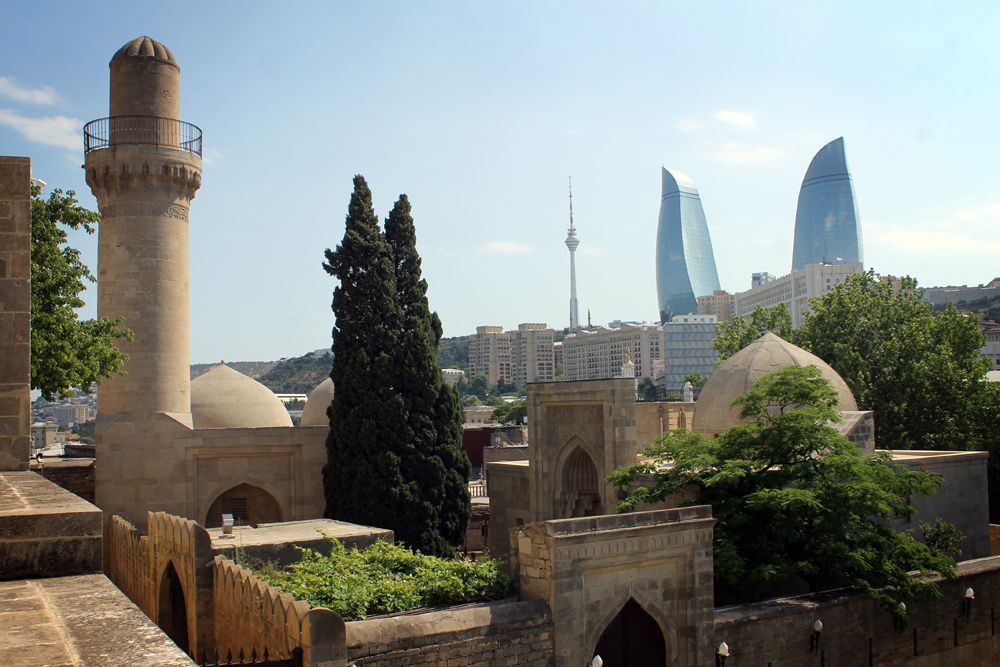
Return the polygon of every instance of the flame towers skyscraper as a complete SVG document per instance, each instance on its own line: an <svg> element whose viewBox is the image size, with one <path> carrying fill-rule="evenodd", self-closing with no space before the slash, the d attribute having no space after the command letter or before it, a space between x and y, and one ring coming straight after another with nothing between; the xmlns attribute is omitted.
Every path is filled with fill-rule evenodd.
<svg viewBox="0 0 1000 667"><path fill-rule="evenodd" d="M569 191L570 225L565 243L570 253L570 287L571 291L570 306L570 329L573 330L579 327L579 323L577 293L575 269L575 252L580 243L577 237L573 219L571 177L570 176Z"/></svg>
<svg viewBox="0 0 1000 667"><path fill-rule="evenodd" d="M698 191L691 179L682 173L662 168L662 192L656 243L656 278L659 311L661 322L669 322L674 315L698 313L697 297L712 294L720 285L707 223Z"/></svg>

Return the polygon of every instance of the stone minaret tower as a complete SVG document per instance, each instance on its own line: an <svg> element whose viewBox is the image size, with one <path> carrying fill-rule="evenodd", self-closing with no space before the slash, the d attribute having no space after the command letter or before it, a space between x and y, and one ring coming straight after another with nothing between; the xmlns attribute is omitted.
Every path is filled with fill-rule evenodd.
<svg viewBox="0 0 1000 667"><path fill-rule="evenodd" d="M98 316L124 319L124 325L135 332L135 343L120 342L121 349L131 357L124 367L128 376L109 378L98 391L98 431L126 416L142 427L153 415L164 414L191 428L190 379L188 211L202 180L201 130L179 119L179 67L170 50L148 37L140 37L123 46L110 61L110 117L93 121L84 127L86 180L99 204Z"/></svg>

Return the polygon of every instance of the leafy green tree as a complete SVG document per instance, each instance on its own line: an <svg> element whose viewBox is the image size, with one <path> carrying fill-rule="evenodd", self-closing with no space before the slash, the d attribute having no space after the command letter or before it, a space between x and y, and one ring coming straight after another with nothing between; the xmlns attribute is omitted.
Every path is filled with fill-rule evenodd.
<svg viewBox="0 0 1000 667"><path fill-rule="evenodd" d="M489 386L489 381L486 375L480 372L476 374L476 376L468 386L469 393L476 395L481 402L487 401Z"/></svg>
<svg viewBox="0 0 1000 667"><path fill-rule="evenodd" d="M92 235L100 215L77 204L74 191L53 190L48 199L42 199L40 186L31 185L31 218L31 388L39 390L47 401L72 396L74 388L89 393L93 384L100 386L102 380L115 374L126 375L122 367L128 356L115 347L115 341L122 338L133 342L133 331L122 327L123 318L79 320L75 310L85 305L79 295L85 290L85 281L96 282L88 268L80 259L79 251L68 246L66 229L83 230Z"/></svg>
<svg viewBox="0 0 1000 667"><path fill-rule="evenodd" d="M649 377L643 376L638 381L637 386L637 390L641 393L650 393L655 391L655 385Z"/></svg>
<svg viewBox="0 0 1000 667"><path fill-rule="evenodd" d="M519 400L510 402L504 401L497 407L492 416L492 419L501 423L508 423L510 422L521 423L526 413L526 400Z"/></svg>
<svg viewBox="0 0 1000 667"><path fill-rule="evenodd" d="M908 622L896 598L912 598L917 594L940 596L935 585L908 572L937 572L950 579L955 576L954 560L889 527L892 517L913 512L903 498L934 493L941 479L891 463L888 453L863 458L855 446L828 424L838 422L837 395L815 366L785 368L757 380L746 394L732 403L739 406L742 423L713 439L685 430L670 431L643 453L652 460L615 471L608 479L622 492L641 475L653 476L654 486L638 488L619 504L618 511L630 511L645 503L656 503L684 489L701 489L691 504L710 504L717 522L714 532L715 593L717 605L755 601L793 581L802 580L815 592L850 582L864 590L904 624ZM656 465L671 460L671 469Z"/></svg>
<svg viewBox="0 0 1000 667"><path fill-rule="evenodd" d="M421 510L419 484L415 478L416 469L409 464L414 450L404 433L408 418L403 396L394 386L398 343L403 320L397 292L392 252L380 229L367 183L361 175L355 177L343 239L334 252L326 249L324 269L338 280L332 304L334 314L332 379L337 390L328 411L331 426L327 441L328 461L323 470L326 517L344 521L399 530L398 539L410 538L408 523L418 520L415 514Z"/></svg>
<svg viewBox="0 0 1000 667"><path fill-rule="evenodd" d="M720 363L750 344L769 331L788 341L792 340L793 331L791 314L783 303L769 309L758 305L753 312L749 321L735 315L729 322L724 322L716 328L716 339L712 344L720 357Z"/></svg>
<svg viewBox="0 0 1000 667"><path fill-rule="evenodd" d="M457 393L445 382L437 364L438 348L443 329L438 315L431 312L426 295L427 283L421 276L421 261L416 246L416 234L408 198L402 194L385 222L385 238L392 252L397 299L403 317L399 343L396 350L394 387L401 393L408 416L404 434L413 450L410 463L412 470L406 470L406 476L417 483L419 497L405 531L397 532L397 538L426 554L452 554L464 544L471 511L471 501L468 485L471 469L467 455L461 449L463 416Z"/></svg>
<svg viewBox="0 0 1000 667"><path fill-rule="evenodd" d="M698 388L703 387L707 381L707 379L703 374L699 373L692 373L685 376L684 383L690 382L693 388Z"/></svg>

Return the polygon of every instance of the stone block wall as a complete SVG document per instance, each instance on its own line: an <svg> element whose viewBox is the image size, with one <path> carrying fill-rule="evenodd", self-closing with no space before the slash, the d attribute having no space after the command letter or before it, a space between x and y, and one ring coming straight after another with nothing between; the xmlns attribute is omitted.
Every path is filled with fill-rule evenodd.
<svg viewBox="0 0 1000 667"><path fill-rule="evenodd" d="M91 503L95 503L95 459L69 459L56 461L46 460L41 466L36 462L31 462L31 470L64 489Z"/></svg>
<svg viewBox="0 0 1000 667"><path fill-rule="evenodd" d="M109 557L105 566L106 575L125 595L151 619L156 616L153 608L154 592L153 580L148 551L150 542L136 528L119 516L111 516L108 539L110 543Z"/></svg>
<svg viewBox="0 0 1000 667"><path fill-rule="evenodd" d="M489 549L491 558L502 561L501 569L509 575L512 571L507 563L510 558L510 531L520 525L531 523L532 517L530 505L529 472L529 465L525 462L505 462L491 463L487 465L489 477L490 519Z"/></svg>
<svg viewBox="0 0 1000 667"><path fill-rule="evenodd" d="M639 449L649 446L660 434L661 414L662 409L662 433L683 428L692 430L695 403L673 402L636 402L636 438Z"/></svg>
<svg viewBox="0 0 1000 667"><path fill-rule="evenodd" d="M31 223L30 196L31 163L29 158L0 156L0 471L25 471L29 469L30 433L30 247Z"/></svg>
<svg viewBox="0 0 1000 667"><path fill-rule="evenodd" d="M995 556L1000 555L1000 525L990 524L990 535L991 555Z"/></svg>
<svg viewBox="0 0 1000 667"><path fill-rule="evenodd" d="M293 649L302 647L304 664L313 667L343 665L347 655L345 643L345 624L339 615L329 609L317 608L311 609L307 602L295 600L292 596L260 580L250 571L222 557L216 557L212 564L214 609L214 638L216 648L224 662L231 653L235 662L242 648L248 660L254 649L260 658L266 648L272 658L284 658L290 656Z"/></svg>
<svg viewBox="0 0 1000 667"><path fill-rule="evenodd" d="M506 600L492 603L477 604L427 613L390 616L346 623L348 660L353 664L386 667L445 665L449 667L463 667L468 665L546 667L553 665L553 636L552 621L546 602L539 600L520 602Z"/></svg>
<svg viewBox="0 0 1000 667"><path fill-rule="evenodd" d="M923 598L906 602L911 625L906 631L897 628L892 617L868 596L847 589L797 597L772 600L760 604L716 609L714 646L726 641L732 653L727 663L739 667L815 667L824 665L840 667L957 667L1000 664L1000 638L997 634L997 609L1000 599L1000 557L960 563L958 580L939 582L942 598ZM824 624L818 653L809 650L813 623L818 619ZM964 614L962 602L965 590L972 587L976 596L968 615Z"/></svg>

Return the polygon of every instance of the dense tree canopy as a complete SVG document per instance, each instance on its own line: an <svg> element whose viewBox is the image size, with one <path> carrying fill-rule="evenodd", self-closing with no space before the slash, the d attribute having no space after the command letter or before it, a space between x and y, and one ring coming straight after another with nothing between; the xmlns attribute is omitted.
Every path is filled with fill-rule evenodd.
<svg viewBox="0 0 1000 667"><path fill-rule="evenodd" d="M324 469L326 517L392 529L397 540L428 554L449 554L462 543L471 511L468 488L469 461L460 450L461 414L457 394L446 385L435 362L441 331L440 320L429 311L408 201L403 197L397 202L383 232L372 207L371 192L362 176L356 176L343 239L335 251L327 250L324 268L340 282L334 293L333 365L331 374L336 390L329 412L332 426L327 440L328 462Z"/></svg>
<svg viewBox="0 0 1000 667"><path fill-rule="evenodd" d="M114 341L118 339L134 340L132 331L122 327L123 319L107 318L80 320L75 310L85 305L79 295L85 290L85 281L95 281L86 265L81 262L79 251L67 245L67 229L82 229L92 234L100 218L99 214L77 205L74 191L53 190L48 199L41 198L41 187L32 184L31 219L31 388L39 390L47 401L72 396L75 388L89 393L91 387L114 374L125 375L122 367L128 356L116 348Z"/></svg>
<svg viewBox="0 0 1000 667"><path fill-rule="evenodd" d="M769 331L788 341L792 341L793 325L791 314L783 303L768 309L758 305L748 321L736 315L729 321L719 325L716 330L716 339L711 343L720 356L720 362L725 360L753 342Z"/></svg>
<svg viewBox="0 0 1000 667"><path fill-rule="evenodd" d="M686 430L670 431L643 453L652 460L616 471L608 479L622 492L641 475L652 475L656 484L636 490L619 504L619 511L631 511L646 503L656 503L684 489L701 489L691 504L710 504L718 522L713 533L716 604L750 602L786 588L791 582L802 580L814 591L851 583L865 590L905 624L907 618L897 607L898 600L921 594L938 595L935 585L907 573L914 570L954 577L954 560L889 527L892 517L913 512L905 497L932 494L941 482L937 477L889 463L888 453L863 458L856 447L828 424L838 421L837 395L815 366L786 368L757 380L737 402L743 422L713 440Z"/></svg>

